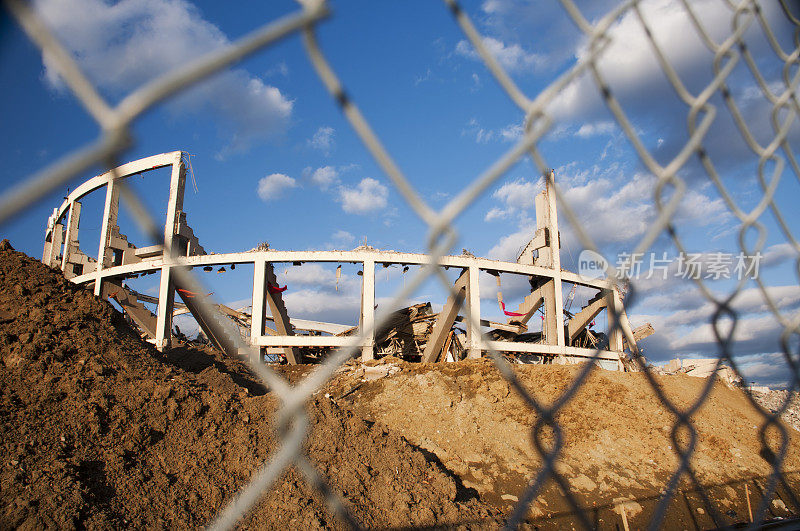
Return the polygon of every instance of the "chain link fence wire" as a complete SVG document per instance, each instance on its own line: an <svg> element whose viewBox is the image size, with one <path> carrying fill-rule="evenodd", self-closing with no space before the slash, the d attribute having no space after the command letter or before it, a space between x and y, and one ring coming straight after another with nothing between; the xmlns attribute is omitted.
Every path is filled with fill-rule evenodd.
<svg viewBox="0 0 800 531"><path fill-rule="evenodd" d="M800 180L800 170L788 133L800 111L800 21L786 0L780 0L782 11L793 30L793 48L784 50L756 0L721 0L733 23L726 38L716 41L687 0L679 0L691 26L714 57L710 66L714 79L699 90L690 91L657 42L639 1L624 1L595 22L590 22L573 0L561 0L563 10L587 40L586 52L574 66L534 96L525 95L490 51L467 14L455 0L443 0L454 19L487 68L524 118L524 133L519 141L439 212L429 205L404 175L343 86L316 39L315 28L332 14L326 0L299 0L298 12L267 24L219 51L211 52L165 74L129 94L116 107L109 104L26 1L4 0L5 6L34 43L52 62L68 87L101 129L100 138L31 176L0 196L0 223L4 223L53 190L95 165L114 168L134 141L131 126L146 110L285 37L301 33L308 57L321 80L362 141L403 198L429 229L427 244L430 260L384 307L403 305L428 277L436 275L452 296L455 288L436 264L458 241L453 221L522 158L529 157L543 174L550 175L539 143L555 124L546 107L580 76L589 76L644 166L657 178L652 192L658 214L633 251L647 252L658 236L666 233L680 252L686 249L673 224L688 185L677 175L692 157L698 157L708 178L738 221L740 251L749 256L764 250L767 229L757 220L768 209L776 219L783 238L792 246L800 272L800 245L775 200L776 188L786 173ZM257 348L243 342L230 320L210 318L218 312L209 297L201 296L200 310L206 322L225 329L236 345L230 355L247 360L251 368L282 402L278 413L279 447L212 523L212 529L232 529L288 466L295 466L324 498L332 511L354 529L360 525L302 449L311 425L303 406L346 360L358 354L363 336L352 338L352 345L335 350L316 370L294 387L267 366L257 363ZM614 39L609 29L621 17L633 12L668 82L685 107L688 140L667 164L660 164L646 146L598 65ZM542 462L505 525L516 529L525 519L532 502L551 479L558 485L583 528L594 526L575 498L568 482L555 468L565 439L556 417L592 372L599 352L583 364L568 389L549 406L534 398L518 379L508 362L491 347L488 353L496 367L538 417L531 429L532 443ZM664 406L674 417L671 435L679 463L663 491L648 527L659 529L681 478L687 477L697 489L707 511L718 527L731 524L715 507L691 467L698 436L691 419L707 399L717 377L713 372L695 401L684 409L668 398L642 356L637 352L633 359ZM758 181L763 195L751 211L742 210L730 195L703 144L717 115L727 110L741 136L758 159ZM772 470L753 521L762 522L775 489L781 483L795 511L800 512L800 501L787 483L782 467L790 439L779 419L789 404L789 397L775 413L763 409L747 391L750 402L764 420L758 429L764 450L771 454ZM770 103L772 135L767 144L758 141L731 93L732 70L743 62ZM715 308L712 323L718 347L717 367L724 362L742 375L732 350L738 315L730 304L746 283L747 276L725 297L716 296L701 278L694 278L698 289ZM156 243L165 244L165 260L181 283L196 294L206 293L192 274L181 266L156 222L133 191L121 182L121 196L143 231ZM754 279L781 332L780 342L790 381L789 392L800 389L798 355L789 348L800 335L800 315L786 317L761 279ZM746 29L757 27L782 65L782 84L768 84L744 39ZM599 250L556 184L557 203L585 249ZM386 324L388 312L379 313L369 334ZM779 447L769 447L767 435L771 431L779 434ZM759 234L755 247L749 247L747 235L753 229ZM617 308L609 304L614 330L618 329ZM634 285L625 297L627 306L637 299ZM710 101L720 94L726 106L721 110ZM467 323L479 325L466 304ZM609 265L609 279L617 272Z"/></svg>

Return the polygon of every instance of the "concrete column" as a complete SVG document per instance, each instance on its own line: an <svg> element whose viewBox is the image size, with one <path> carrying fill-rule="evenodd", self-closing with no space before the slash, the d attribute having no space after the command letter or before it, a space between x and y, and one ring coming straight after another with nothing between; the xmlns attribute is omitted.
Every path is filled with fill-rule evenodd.
<svg viewBox="0 0 800 531"><path fill-rule="evenodd" d="M161 272L156 329L156 348L161 351L169 348L171 344L171 340L172 318L175 292L171 266L163 266Z"/></svg>
<svg viewBox="0 0 800 531"><path fill-rule="evenodd" d="M553 272L553 279L543 283L542 292L544 299L545 318L543 329L546 344L550 345L565 346L562 284L560 258L560 239L558 226L557 205L553 179L553 171L545 179L545 190L536 197L536 207L537 231L544 229L546 236L546 245L539 249L539 255L535 263L543 267L551 268Z"/></svg>
<svg viewBox="0 0 800 531"><path fill-rule="evenodd" d="M182 152L176 152L171 168L171 175L170 188L164 232L164 249L165 255L169 256L174 240L179 212L183 209L183 204L185 184L185 169L182 162Z"/></svg>
<svg viewBox="0 0 800 531"><path fill-rule="evenodd" d="M181 152L176 152L171 165L171 175L170 188L164 232L164 258L165 262L169 261L173 244L178 212L183 207L183 202L185 175L181 159ZM171 338L172 320L175 292L175 287L172 275L172 266L164 265L161 270L158 310L156 332L156 348L162 351L171 347Z"/></svg>
<svg viewBox="0 0 800 531"><path fill-rule="evenodd" d="M61 250L63 239L63 225L59 223L55 223L51 232L51 239L49 242L45 242L43 257L43 262L50 267L56 267L58 264L58 255Z"/></svg>
<svg viewBox="0 0 800 531"><path fill-rule="evenodd" d="M558 224L557 209L557 202L554 185L554 172L551 170L546 186L547 193L549 226L551 236L549 240L550 251L554 276L553 280L555 297L556 344L559 346L566 346L564 326L563 300L560 255L560 236Z"/></svg>
<svg viewBox="0 0 800 531"><path fill-rule="evenodd" d="M255 260L254 265L253 292L252 297L251 330L250 343L254 345L257 352L260 352L260 348L257 343L259 337L263 335L265 327L265 302L266 280L265 269L266 271L266 262L263 260Z"/></svg>
<svg viewBox="0 0 800 531"><path fill-rule="evenodd" d="M610 308L615 309L618 315L622 315L623 310L620 295L615 287L606 292L609 333L609 350L621 354L623 350L623 333L621 324L614 330L616 320Z"/></svg>
<svg viewBox="0 0 800 531"><path fill-rule="evenodd" d="M61 268L67 278L71 278L75 276L71 270L67 272L67 265L73 250L73 245L78 246L78 231L81 212L81 203L76 201L70 204L65 239L64 251L62 257Z"/></svg>
<svg viewBox="0 0 800 531"><path fill-rule="evenodd" d="M362 287L360 326L360 334L363 338L362 349L362 361L365 361L374 359L375 315L375 264L373 260L365 260L363 264ZM370 332L367 337L366 332Z"/></svg>
<svg viewBox="0 0 800 531"><path fill-rule="evenodd" d="M480 324L480 318L481 314L480 307L479 274L479 268L476 266L469 266L469 278L467 286L467 303L471 318L467 324L467 328L468 358L474 359L482 357L482 340Z"/></svg>
<svg viewBox="0 0 800 531"><path fill-rule="evenodd" d="M105 266L108 248L108 243L110 228L116 224L119 202L119 192L113 179L109 179L106 189L106 198L101 229L96 270L99 274ZM94 292L95 296L100 296L102 291L102 282L99 277L95 283Z"/></svg>

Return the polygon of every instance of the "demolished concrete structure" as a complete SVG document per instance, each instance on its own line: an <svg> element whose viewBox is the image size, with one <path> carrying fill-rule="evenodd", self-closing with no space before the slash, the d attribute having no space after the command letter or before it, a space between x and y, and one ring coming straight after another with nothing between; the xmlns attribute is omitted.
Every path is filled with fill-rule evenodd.
<svg viewBox="0 0 800 531"><path fill-rule="evenodd" d="M682 359L676 358L659 368L661 373L666 374L684 374L696 377L707 378L716 372L718 378L730 386L741 386L743 381L729 365L721 364L719 359L715 358L691 359Z"/></svg>
<svg viewBox="0 0 800 531"><path fill-rule="evenodd" d="M480 357L491 347L508 355L533 355L542 361L578 362L593 357L603 368L622 369L629 363L626 351L638 353L637 341L653 332L649 324L633 331L624 310L619 289L607 279L588 279L561 268L557 208L552 176L546 180L545 189L535 197L537 228L515 262L496 261L467 254L440 257L436 265L461 271L442 312L433 313L429 303L396 311L387 325L373 331L375 323L375 267L397 265L404 267L430 264L429 255L361 248L351 251L280 251L264 246L242 253L208 254L187 222L183 204L186 174L185 153L177 151L136 160L86 181L69 194L48 220L42 262L61 269L71 281L92 288L96 295L115 300L127 315L159 349L169 349L173 340L172 316L189 311L214 345L230 353L234 343L198 312L196 296L178 282L173 269L250 264L254 266L251 314L217 306L243 330L244 339L264 352L278 353L290 364L320 357L331 349L351 344L356 335L363 360L390 354L430 362ZM291 319L277 284L274 263L353 263L361 266L361 306L358 327ZM120 231L118 221L120 180L166 166L171 169L163 244L137 248ZM497 276L510 273L527 276L531 291L504 324L481 319L479 272ZM105 202L97 259L80 249L78 232L83 196L105 188ZM565 311L562 292L564 282L597 290L586 306L573 314ZM160 272L159 297L144 296L127 287L125 279ZM590 326L601 311L606 310L610 333L594 332ZM528 332L528 322L538 312L543 313L541 332ZM165 259L165 248L174 250L172 259ZM155 314L143 303L157 304ZM474 321L460 315L465 308ZM183 304L175 303L176 292ZM455 324L463 323L464 331Z"/></svg>

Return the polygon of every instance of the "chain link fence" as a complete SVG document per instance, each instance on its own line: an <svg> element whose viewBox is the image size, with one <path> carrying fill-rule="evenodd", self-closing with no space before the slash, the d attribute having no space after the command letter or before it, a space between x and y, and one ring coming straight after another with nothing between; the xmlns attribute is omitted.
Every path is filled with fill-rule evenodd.
<svg viewBox="0 0 800 531"><path fill-rule="evenodd" d="M443 0L456 22L496 80L524 117L524 133L514 146L438 212L427 203L400 170L327 61L315 35L316 26L332 15L326 0L301 0L297 13L269 23L225 48L205 55L150 82L111 107L82 72L77 63L24 0L4 0L5 5L30 38L52 62L64 81L102 130L98 139L4 192L0 201L0 224L8 220L45 195L97 164L114 169L133 140L132 125L148 109L252 54L284 38L299 33L316 72L360 138L400 194L429 229L427 244L430 260L395 296L391 307L400 305L433 274L453 296L453 286L436 263L456 243L455 219L522 158L529 157L544 175L549 167L540 149L540 141L556 124L546 107L580 76L589 76L644 166L656 177L653 194L658 214L632 253L647 252L659 235L666 233L680 252L687 248L672 226L688 185L677 175L692 157L698 157L709 179L739 223L740 251L750 256L763 250L766 230L757 219L770 209L795 257L800 257L800 245L775 200L777 185L786 173L800 179L800 168L790 143L790 129L800 110L800 21L785 0L780 0L783 14L792 26L794 47L784 50L756 0L721 0L733 22L725 39L715 41L688 0L679 0L691 26L714 57L712 81L705 86L690 90L655 39L639 1L625 1L592 24L574 1L561 0L563 9L587 40L587 52L573 67L532 98L523 92L487 48L469 17L455 0ZM664 165L655 160L598 65L614 38L609 29L621 16L632 13L640 25L667 80L685 106L688 139L674 158ZM244 355L252 369L282 401L278 419L280 447L212 523L213 528L232 528L288 466L295 466L324 497L334 512L353 527L360 525L304 454L303 445L310 428L304 405L344 362L358 353L360 337L354 337L352 346L339 349L298 385L291 386L267 366L251 362L259 356ZM496 367L538 417L532 429L533 444L543 463L520 498L506 525L515 529L525 520L529 507L549 480L557 483L580 523L588 529L594 526L577 502L566 479L555 468L564 442L557 415L577 392L596 364L586 361L567 390L549 407L527 392L508 363L497 351L488 351ZM758 158L758 181L763 194L752 211L741 210L726 188L703 144L717 113L728 111L743 139ZM713 505L691 467L698 436L691 419L707 399L717 376L708 377L702 392L690 406L682 408L668 398L642 357L634 358L655 393L674 418L671 436L680 463L667 483L649 525L658 528L683 476L692 482L717 526L730 524ZM751 404L763 418L759 431L764 450L772 453L772 470L753 521L762 522L778 483L783 484L795 511L800 512L800 500L787 484L782 467L790 439L779 419L790 398L774 413L761 408L748 392ZM759 143L731 93L733 67L743 61L771 106L771 137L768 143ZM712 322L718 346L718 364L725 362L740 374L732 348L737 313L730 304L748 279L744 277L726 297L716 296L701 278L696 278L697 289L716 307ZM781 330L780 341L792 391L800 387L797 354L790 351L791 340L800 334L800 316L786 317L760 278L754 279ZM783 82L768 84L743 37L749 27L757 27L769 43L772 53L783 65ZM136 195L121 182L121 196L154 243L164 240L157 224ZM557 186L558 205L586 250L598 248ZM205 293L191 274L175 267L180 282L195 293ZM226 331L236 341L234 356L258 348L245 344L236 330ZM771 449L766 438L769 430L778 432L781 446ZM748 248L746 234L752 228L760 234L755 247ZM218 310L206 299L200 309L210 317ZM226 319L207 318L218 327L235 326ZM718 109L710 100L716 95L722 96L726 109ZM388 315L379 314L374 328L382 327ZM637 297L633 285L626 298L628 304ZM167 240L164 260L174 260ZM729 318L735 326L721 326ZM609 277L616 273L609 265Z"/></svg>

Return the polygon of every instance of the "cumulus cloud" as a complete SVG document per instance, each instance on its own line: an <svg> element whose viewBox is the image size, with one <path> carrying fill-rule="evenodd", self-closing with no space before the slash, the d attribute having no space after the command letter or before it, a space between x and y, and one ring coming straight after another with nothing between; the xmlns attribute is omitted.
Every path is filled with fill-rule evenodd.
<svg viewBox="0 0 800 531"><path fill-rule="evenodd" d="M609 81L614 92L623 97L635 95L644 89L666 91L663 73L642 26L634 10L629 10L605 32L610 39L610 45L603 51L598 63L600 71ZM673 0L653 0L642 3L641 8L645 18L650 25L655 39L674 67L683 73L694 73L694 84L709 80L713 71L701 72L708 65L713 57L695 31L686 31L691 22L682 6ZM561 93L554 103L553 110L557 116L572 117L602 106L602 100L592 78L586 74ZM732 12L719 2L706 0L694 4L693 8L714 40L722 40L730 31ZM577 61L586 60L590 53L588 40L584 38L577 45L574 53ZM641 94L645 99L651 98L653 94ZM682 35L677 40L674 35Z"/></svg>
<svg viewBox="0 0 800 531"><path fill-rule="evenodd" d="M311 139L308 140L308 144L313 148L319 150L327 156L335 146L335 142L334 137L335 131L332 127L324 126L318 129L314 134Z"/></svg>
<svg viewBox="0 0 800 531"><path fill-rule="evenodd" d="M264 201L270 201L281 197L286 190L297 187L295 179L284 174L275 173L264 177L259 180L257 188L257 192L260 198Z"/></svg>
<svg viewBox="0 0 800 531"><path fill-rule="evenodd" d="M534 207L535 196L544 189L541 181L534 182L521 179L516 179L515 181L503 185L491 195L508 206L523 209L530 209Z"/></svg>
<svg viewBox="0 0 800 531"><path fill-rule="evenodd" d="M510 71L519 72L526 71L530 72L544 65L546 60L544 56L533 52L528 51L518 44L508 44L492 37L483 37L483 44L501 65ZM467 40L462 40L457 43L455 50L457 54L470 59L477 60L481 60L479 54Z"/></svg>
<svg viewBox="0 0 800 531"><path fill-rule="evenodd" d="M507 208L493 207L485 214L484 221L490 222L491 221L508 218L513 212L513 208Z"/></svg>
<svg viewBox="0 0 800 531"><path fill-rule="evenodd" d="M581 185L569 187L564 190L566 201L577 215L584 228L597 245L602 246L609 243L626 244L630 249L643 236L654 222L658 213L653 200L656 179L651 174L637 173L630 178L617 182L604 178L589 181ZM679 224L692 223L694 227L724 224L730 217L722 199L710 197L697 190L687 189L681 201L681 205L673 220ZM567 225L562 224L562 230L571 231Z"/></svg>
<svg viewBox="0 0 800 531"><path fill-rule="evenodd" d="M369 178L363 178L356 187L351 187L343 186L339 188L339 195L338 200L342 205L343 210L348 213L359 214L366 214L387 207L388 192L388 188L375 179Z"/></svg>
<svg viewBox="0 0 800 531"><path fill-rule="evenodd" d="M311 181L321 189L323 190L327 190L333 185L339 183L339 174L337 169L332 166L324 166L316 169L311 175Z"/></svg>
<svg viewBox="0 0 800 531"><path fill-rule="evenodd" d="M337 294L345 297L356 294L360 296L361 284L361 277L354 274L341 273L337 285L336 276L336 266L316 263L307 263L302 265L287 267L280 276L281 281L291 286L302 286L306 289L312 289L321 293Z"/></svg>
<svg viewBox="0 0 800 531"><path fill-rule="evenodd" d="M520 229L499 239L497 243L487 252L487 257L496 260L515 261L517 257L524 247L533 236L535 232L536 226L534 221L527 217L522 217L524 218L518 221Z"/></svg>
<svg viewBox="0 0 800 531"><path fill-rule="evenodd" d="M290 315L300 318L327 322L357 325L360 308L360 293L348 293L310 288L311 289L291 290L283 293L283 299Z"/></svg>
<svg viewBox="0 0 800 531"><path fill-rule="evenodd" d="M636 129L636 133L661 164L666 164L682 149L688 139L686 123L690 108L677 96L649 42L648 35L635 10L629 9L605 32L611 43L601 52L597 62L598 70ZM676 0L648 0L638 4L656 43L689 92L697 95L714 80L713 55L695 30L684 6ZM557 123L592 122L607 120L609 115L594 77L587 72L577 78L554 98L547 108ZM730 169L755 157L744 141L720 96L716 93L709 102L719 111L704 141L704 147L719 169ZM728 89L736 101L752 135L765 146L775 135L769 118L772 105L760 93L745 69L738 69L727 79ZM712 40L720 44L731 34L736 13L732 6L713 0L692 2L692 10ZM744 42L761 68L777 58L756 24L751 24L744 34ZM761 8L761 12L780 42L791 43L791 29L777 2L767 2ZM585 61L590 56L590 41L582 36L574 49L574 61ZM779 68L762 69L767 84L782 93ZM687 165L695 175L703 171L694 159ZM800 138L800 126L790 129L791 139Z"/></svg>
<svg viewBox="0 0 800 531"><path fill-rule="evenodd" d="M652 196L656 181L652 175L638 172L628 179L614 179L602 172L589 180L582 176L574 177L567 175L559 177L566 202L579 218L584 229L599 247L609 244L624 244L631 250L658 217ZM535 196L544 188L540 179L533 181L519 178L501 186L491 195L500 204L491 208L484 217L485 221L503 219L535 210ZM692 223L694 227L724 224L730 217L721 198L709 197L700 191L688 189L674 218L680 224ZM562 219L560 226L563 245L572 248L579 247L573 228ZM509 252L508 241L504 246L495 247L491 252L503 254ZM515 233L512 238L515 243L524 238L523 234ZM533 233L526 233L529 240ZM523 246L526 240L518 244Z"/></svg>
<svg viewBox="0 0 800 531"><path fill-rule="evenodd" d="M783 352L775 352L756 356L751 360L744 359L738 363L738 367L741 372L744 379L748 382L754 381L761 385L765 384L775 388L787 388L792 378L791 370ZM795 356L794 361L796 365L800 360Z"/></svg>
<svg viewBox="0 0 800 531"><path fill-rule="evenodd" d="M121 95L203 54L230 45L230 41L218 27L203 19L197 8L186 1L150 0L131 0L112 4L99 0L66 0L57 2L35 1L36 10L96 85L113 96ZM246 149L256 140L267 138L286 131L294 103L275 87L241 69L235 69L221 73L181 94L169 108L178 111L214 114L224 134L233 139L220 151L221 155ZM63 86L52 61L46 55L43 59L45 68L44 77L53 88Z"/></svg>

